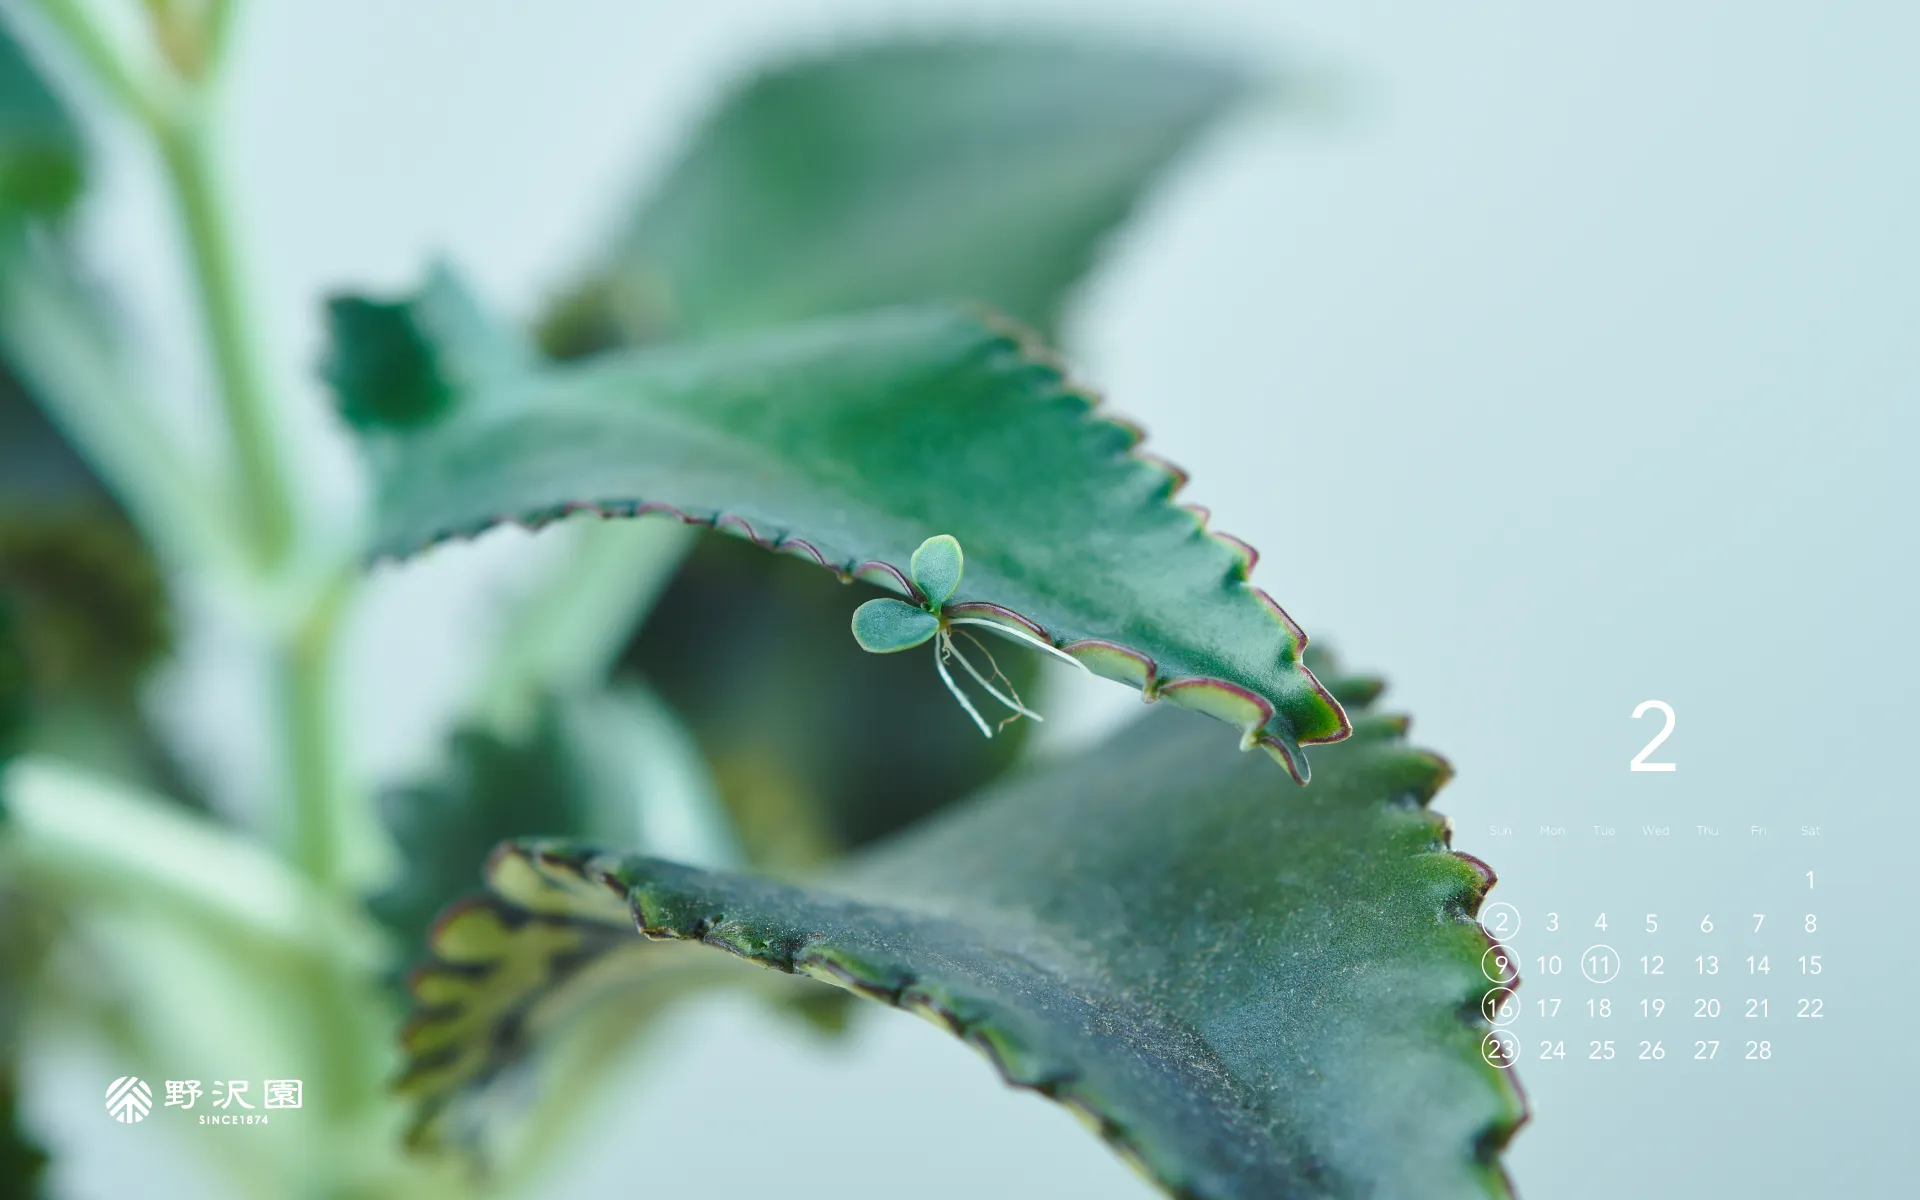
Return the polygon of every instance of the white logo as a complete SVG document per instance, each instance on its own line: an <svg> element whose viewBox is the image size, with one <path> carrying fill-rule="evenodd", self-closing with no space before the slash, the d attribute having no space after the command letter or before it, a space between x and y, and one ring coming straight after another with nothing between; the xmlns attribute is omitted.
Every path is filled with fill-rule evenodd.
<svg viewBox="0 0 1920 1200"><path fill-rule="evenodd" d="M152 1107L152 1092L148 1085L138 1077L126 1076L115 1080L106 1091L106 1108L116 1121L125 1124L137 1123L145 1119Z"/></svg>

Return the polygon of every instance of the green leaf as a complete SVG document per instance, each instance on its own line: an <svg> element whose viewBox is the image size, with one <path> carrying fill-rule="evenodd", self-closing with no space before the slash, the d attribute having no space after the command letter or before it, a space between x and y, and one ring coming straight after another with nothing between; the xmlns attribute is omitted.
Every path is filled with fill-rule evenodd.
<svg viewBox="0 0 1920 1200"><path fill-rule="evenodd" d="M861 46L773 67L731 93L634 215L617 251L542 321L541 344L555 357L881 305L963 296L986 300L1047 328L1128 215L1247 87L1231 68L1193 58L1008 35L990 40ZM777 556L733 554L715 538L705 540L625 654L690 722L715 766L721 793L755 861L795 863L874 839L973 790L1012 761L1026 727L984 740L957 713L933 672L848 651L847 614L856 602L815 588ZM1015 652L1000 665L1023 695L1035 672L1034 656ZM719 609L735 615L723 640L709 636ZM903 737L923 753L902 753Z"/></svg>
<svg viewBox="0 0 1920 1200"><path fill-rule="evenodd" d="M406 303L392 304L348 297L329 301L329 321L342 336L333 344L345 351L322 364L322 375L340 398L341 414L356 427L392 426L402 428L431 421L452 402L453 386L442 375L431 344L415 320L416 305Z"/></svg>
<svg viewBox="0 0 1920 1200"><path fill-rule="evenodd" d="M0 20L0 223L22 214L55 215L66 210L81 191L85 178L84 149L76 123L21 47L4 20Z"/></svg>
<svg viewBox="0 0 1920 1200"><path fill-rule="evenodd" d="M1172 503L1182 473L1136 452L1140 431L1094 413L1095 401L1019 335L968 311L898 309L727 342L629 352L536 373L502 375L463 400L439 422L370 444L377 478L377 548L394 555L514 518L533 526L582 509L617 515L670 512L910 593L903 570L926 538L951 533L967 548L970 568L947 612L995 618L1051 640L1097 673L1239 726L1244 749L1259 744L1303 781L1308 771L1300 746L1345 737L1345 716L1299 659L1306 638L1269 596L1246 581L1254 556L1242 542L1206 532L1204 513Z"/></svg>
<svg viewBox="0 0 1920 1200"><path fill-rule="evenodd" d="M870 653L890 653L902 651L924 644L939 631L939 617L904 601L891 598L879 598L863 603L855 610L852 621L852 634L862 649Z"/></svg>
<svg viewBox="0 0 1920 1200"><path fill-rule="evenodd" d="M472 1144L485 1134L463 1110L468 1096L519 1065L537 1034L553 1037L565 1018L577 1019L591 993L619 986L627 1006L650 1020L681 991L677 968L692 965L685 955L658 955L633 936L630 922L612 906L587 907L546 920L493 896L462 901L443 912L430 931L434 958L408 979L416 1007L399 1040L409 1060L395 1090L420 1103L408 1140L415 1145ZM512 881L513 871L488 860L488 875ZM591 971L590 985L578 977Z"/></svg>
<svg viewBox="0 0 1920 1200"><path fill-rule="evenodd" d="M556 897L543 879L522 869L514 857L495 855L486 865L499 893L465 900L440 915L430 935L435 958L409 977L415 1009L400 1038L408 1062L395 1090L417 1103L407 1140L415 1147L459 1147L498 1161L502 1145L519 1141L545 1141L574 1109L588 1083L670 1006L718 986L757 993L794 1015L823 1024L844 1020L844 994L810 981L772 977L691 947L655 945L637 937L626 909L588 894ZM536 1101L528 1120L505 1122L490 1093L499 1089ZM530 1066L546 1067L532 1089L523 1082ZM527 1057L537 1046L542 1062Z"/></svg>
<svg viewBox="0 0 1920 1200"><path fill-rule="evenodd" d="M402 302L384 302L353 296L330 298L326 312L333 335L320 372L337 397L339 410L348 423L361 431L402 430L429 424L444 413L461 393L530 368L534 353L522 338L491 321L448 268L439 265L416 295Z"/></svg>
<svg viewBox="0 0 1920 1200"><path fill-rule="evenodd" d="M56 905L85 904L156 916L179 929L193 930L262 974L286 974L295 963L326 959L372 969L383 951L380 936L360 912L319 891L285 861L255 841L163 798L105 776L45 756L19 757L0 772L0 792L6 796L9 820L0 833L0 869L21 880L35 898Z"/></svg>
<svg viewBox="0 0 1920 1200"><path fill-rule="evenodd" d="M1367 716L1349 743L1324 751L1312 786L1290 795L1258 764L1222 755L1200 721L1163 713L1086 754L1002 786L803 885L546 842L504 849L491 864L490 955L523 941L530 953L584 927L610 931L628 911L649 938L697 941L780 971L802 973L928 1018L980 1050L1009 1081L1064 1103L1173 1196L1210 1200L1403 1195L1430 1197L1508 1195L1497 1154L1524 1116L1518 1089L1482 1058L1481 956L1490 943L1474 920L1492 873L1449 849L1447 823L1425 805L1449 773L1444 761L1403 744L1404 720ZM544 985L523 974L488 997L493 1011L532 1011L544 1003ZM459 1036L485 1046L493 1028L482 1021Z"/></svg>
<svg viewBox="0 0 1920 1200"><path fill-rule="evenodd" d="M986 302L1044 329L1055 325L1065 295L1089 268L1102 244L1176 159L1248 90L1243 74L1220 63L1141 49L1008 39L885 44L837 51L765 71L728 97L635 218L613 267L589 302L556 316L576 333L609 311L627 339L730 332L896 304L948 299Z"/></svg>
<svg viewBox="0 0 1920 1200"><path fill-rule="evenodd" d="M390 1056L379 1044L391 1027L391 1009L370 985L389 949L358 906L321 889L256 839L212 823L169 802L51 760L27 758L12 763L0 778L12 815L0 837L0 883L16 883L33 917L53 919L58 940L35 996L41 1013L105 1037L125 1065L153 1082L167 1056L195 1046L217 1046L251 1061L279 1060L296 1078L323 1053L340 1072L381 1072ZM332 980L325 1003L341 1037L323 1048L312 1041L312 990L318 980Z"/></svg>
<svg viewBox="0 0 1920 1200"><path fill-rule="evenodd" d="M923 594L928 605L935 609L944 605L956 591L964 574L964 554L957 540L950 535L943 534L928 539L915 550L910 561L910 574L914 583Z"/></svg>

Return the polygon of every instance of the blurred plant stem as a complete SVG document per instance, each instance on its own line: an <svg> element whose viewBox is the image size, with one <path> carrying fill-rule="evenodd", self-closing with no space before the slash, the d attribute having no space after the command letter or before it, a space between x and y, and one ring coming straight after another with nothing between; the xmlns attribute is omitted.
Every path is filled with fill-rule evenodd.
<svg viewBox="0 0 1920 1200"><path fill-rule="evenodd" d="M261 359L263 346L216 147L221 47L234 16L232 2L190 7L158 2L147 4L158 52L137 66L82 0L35 0L110 94L146 131L156 149L174 207L222 414L240 512L232 528L270 613L268 632L284 788L293 806L285 855L324 897L348 903L353 899L342 846L350 795L336 773L343 758L332 699L338 630L357 588L357 574L345 563L326 563L331 547L313 545L313 523L297 519L299 456L287 452L283 404ZM316 961L307 984L316 1063L327 1073L314 1092L334 1140L349 1137L383 1090L380 1036L367 1028L382 1013L371 978L351 964L331 959Z"/></svg>
<svg viewBox="0 0 1920 1200"><path fill-rule="evenodd" d="M699 530L662 516L628 521L606 520L578 527L561 563L512 607L513 636L503 638L480 695L480 719L502 734L524 729L533 721L542 694L574 694L604 685L633 631L650 611L697 539Z"/></svg>
<svg viewBox="0 0 1920 1200"><path fill-rule="evenodd" d="M58 31L110 97L150 129L161 121L169 98L164 95L166 84L156 73L138 70L128 60L124 51L97 21L88 0L30 0Z"/></svg>
<svg viewBox="0 0 1920 1200"><path fill-rule="evenodd" d="M179 219L236 467L246 532L259 569L269 575L284 567L294 549L297 531L276 412L259 355L260 342L250 320L252 308L241 280L238 253L231 239L232 224L214 156L205 96L197 96L151 128Z"/></svg>

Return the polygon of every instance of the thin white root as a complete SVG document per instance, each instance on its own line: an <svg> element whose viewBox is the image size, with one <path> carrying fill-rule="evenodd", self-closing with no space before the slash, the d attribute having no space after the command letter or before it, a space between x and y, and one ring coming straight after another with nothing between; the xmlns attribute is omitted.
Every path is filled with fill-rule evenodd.
<svg viewBox="0 0 1920 1200"><path fill-rule="evenodd" d="M945 666L944 659L949 640L946 635L942 634L934 639L937 671L947 688L987 738L993 738L993 729L987 724L965 693L958 687Z"/></svg>
<svg viewBox="0 0 1920 1200"><path fill-rule="evenodd" d="M974 666L949 635L947 639L947 646L952 655L986 692L1016 714L1028 717L1036 721L1044 721L1044 717L1023 705L1015 692L1011 697L1002 693L984 676ZM1004 676L994 663L994 672L1004 680ZM981 647L982 653L987 653L989 662L993 662L991 654ZM1010 681L1008 681L1008 692L1013 691Z"/></svg>
<svg viewBox="0 0 1920 1200"><path fill-rule="evenodd" d="M1091 674L1090 669L1082 662L1046 641L1018 628L990 619L967 617L948 617L949 624L959 624L979 626L1043 651Z"/></svg>

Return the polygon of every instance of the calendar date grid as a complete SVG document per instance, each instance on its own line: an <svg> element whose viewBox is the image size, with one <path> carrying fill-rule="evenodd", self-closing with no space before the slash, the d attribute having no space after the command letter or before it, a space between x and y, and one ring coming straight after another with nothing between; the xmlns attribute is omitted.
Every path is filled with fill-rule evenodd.
<svg viewBox="0 0 1920 1200"><path fill-rule="evenodd" d="M1590 910L1539 908L1527 913L1502 900L1485 905L1478 919L1491 942L1480 962L1486 986L1479 1005L1488 1028L1481 1042L1482 1057L1492 1066L1505 1070L1524 1062L1532 1070L1569 1063L1632 1064L1639 1070L1666 1064L1761 1064L1806 1051L1806 1043L1831 1017L1824 984L1832 967L1822 949L1819 870L1809 868L1769 900L1718 908L1672 902Z"/></svg>

